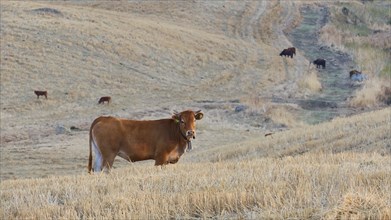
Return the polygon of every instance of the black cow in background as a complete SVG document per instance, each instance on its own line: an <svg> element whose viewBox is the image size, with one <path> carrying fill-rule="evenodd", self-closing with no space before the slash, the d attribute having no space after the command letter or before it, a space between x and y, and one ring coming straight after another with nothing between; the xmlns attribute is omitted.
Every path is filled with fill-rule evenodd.
<svg viewBox="0 0 391 220"><path fill-rule="evenodd" d="M39 96L44 96L47 100L48 92L46 91L39 91L35 90L34 92L37 96L37 99L39 99Z"/></svg>
<svg viewBox="0 0 391 220"><path fill-rule="evenodd" d="M295 47L291 47L287 49L287 50L291 51L293 55L296 55L296 51Z"/></svg>
<svg viewBox="0 0 391 220"><path fill-rule="evenodd" d="M98 104L104 104L106 101L109 105L111 101L111 97L109 96L104 96L100 98L98 102Z"/></svg>
<svg viewBox="0 0 391 220"><path fill-rule="evenodd" d="M326 66L326 61L323 59L318 58L318 60L317 58L314 62L313 60L313 64L315 64L317 68L320 68L322 66L324 70Z"/></svg>

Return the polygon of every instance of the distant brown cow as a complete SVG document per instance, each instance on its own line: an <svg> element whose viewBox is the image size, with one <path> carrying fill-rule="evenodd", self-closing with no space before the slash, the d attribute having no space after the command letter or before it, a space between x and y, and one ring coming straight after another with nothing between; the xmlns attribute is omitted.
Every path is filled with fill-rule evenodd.
<svg viewBox="0 0 391 220"><path fill-rule="evenodd" d="M33 92L37 95L37 99L39 99L39 96L45 96L46 100L47 98L47 93L48 95L47 91L35 91Z"/></svg>
<svg viewBox="0 0 391 220"><path fill-rule="evenodd" d="M111 97L109 96L103 96L105 97L101 97L98 102L98 104L104 104L104 102L107 102L109 104L111 101Z"/></svg>
<svg viewBox="0 0 391 220"><path fill-rule="evenodd" d="M291 48L284 49L280 54L280 56L287 56L293 58L293 55L296 55L296 49L293 47L289 47Z"/></svg>
<svg viewBox="0 0 391 220"><path fill-rule="evenodd" d="M353 70L349 72L349 75L351 79L353 75L356 74L360 74L362 73L356 70Z"/></svg>
<svg viewBox="0 0 391 220"><path fill-rule="evenodd" d="M293 58L293 53L287 49L285 49L278 55L283 56L287 56Z"/></svg>

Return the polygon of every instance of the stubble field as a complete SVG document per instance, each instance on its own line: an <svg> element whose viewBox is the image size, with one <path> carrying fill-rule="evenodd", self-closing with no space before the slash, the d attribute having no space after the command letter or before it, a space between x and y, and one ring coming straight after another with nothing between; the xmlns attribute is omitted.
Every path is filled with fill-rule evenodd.
<svg viewBox="0 0 391 220"><path fill-rule="evenodd" d="M376 27L384 35L390 34L390 25L377 18L386 15L381 8L390 5L380 1L364 3L336 4L313 1L294 1L284 4L279 1L255 1L133 2L59 2L1 1L1 143L0 180L1 199L0 216L6 219L42 219L55 218L78 219L154 219L158 218L277 219L297 218L302 219L391 219L391 109L384 104L390 75L386 60L389 55L368 40L373 35L352 37L347 30L333 33L343 35L338 45L332 37L325 37L331 29L323 29L322 22L306 27L299 24L308 20L302 9L321 14L334 29L343 21L338 13L343 6L365 17L362 22L371 30ZM116 160L111 174L87 175L88 129L93 119L103 114L135 119L153 119L170 117L173 110L202 109L205 117L197 123L197 138L193 142L194 150L184 155L177 164L154 168L152 161L130 164L123 160ZM328 46L327 53L344 52L355 64L376 80L351 87L347 98L335 100L337 108L303 105L319 98L325 100L334 94L321 74L335 74L340 84L351 85L348 77L341 76L349 67L335 61L335 67L322 71L308 66L316 47L298 47L298 54L292 59L278 56L281 50L293 44L285 34L297 28L314 28L321 40L316 44ZM365 42L378 55L373 55L380 67L371 66L370 57L363 56L357 42ZM322 112L339 118L308 126L307 121L325 121L321 118L302 119L318 116ZM100 96L110 95L114 101L109 105L96 105ZM48 90L48 99L36 99L33 90ZM380 38L385 42L380 46L388 48L387 38ZM375 96L362 98L362 91ZM302 36L300 43L313 36ZM325 39L333 41L332 47Z"/></svg>

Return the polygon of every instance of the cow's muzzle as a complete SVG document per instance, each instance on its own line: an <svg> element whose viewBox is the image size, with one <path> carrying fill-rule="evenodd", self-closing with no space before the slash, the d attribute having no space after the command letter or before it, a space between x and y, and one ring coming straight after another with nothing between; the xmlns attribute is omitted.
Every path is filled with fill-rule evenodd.
<svg viewBox="0 0 391 220"><path fill-rule="evenodd" d="M186 132L186 136L189 141L191 138L195 139L195 131L193 130L189 130Z"/></svg>

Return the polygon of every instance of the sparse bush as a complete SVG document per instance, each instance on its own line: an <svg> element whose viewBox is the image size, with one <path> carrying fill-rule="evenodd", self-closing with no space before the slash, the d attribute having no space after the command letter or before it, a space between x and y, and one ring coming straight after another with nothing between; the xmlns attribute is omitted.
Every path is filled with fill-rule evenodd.
<svg viewBox="0 0 391 220"><path fill-rule="evenodd" d="M356 193L347 193L342 200L340 205L336 207L336 209L327 217L334 219L380 219L378 220L385 219L391 219L391 211L390 207L387 207L387 202L383 200L372 194L364 195Z"/></svg>
<svg viewBox="0 0 391 220"><path fill-rule="evenodd" d="M312 66L308 74L304 74L302 78L298 81L298 85L301 89L309 92L310 93L314 93L318 92L322 90L322 86L319 80L318 79L316 72L313 68Z"/></svg>
<svg viewBox="0 0 391 220"><path fill-rule="evenodd" d="M376 106L380 104L387 98L386 92L390 90L386 88L390 88L386 81L382 81L378 78L373 78L365 82L365 84L361 90L357 90L353 97L350 101L350 105L353 107L372 107Z"/></svg>
<svg viewBox="0 0 391 220"><path fill-rule="evenodd" d="M266 115L272 119L275 123L278 123L286 126L289 127L299 126L302 125L302 122L298 121L294 115L291 112L292 109L289 110L290 107L289 106L279 105L274 105L269 107L266 113Z"/></svg>
<svg viewBox="0 0 391 220"><path fill-rule="evenodd" d="M320 31L320 41L326 46L333 48L335 48L341 51L345 51L345 48L343 40L345 36L344 35L339 29L332 24L326 24Z"/></svg>
<svg viewBox="0 0 391 220"><path fill-rule="evenodd" d="M252 112L264 114L268 110L271 103L265 100L257 95L254 94L243 100L244 103L248 106L250 111Z"/></svg>

